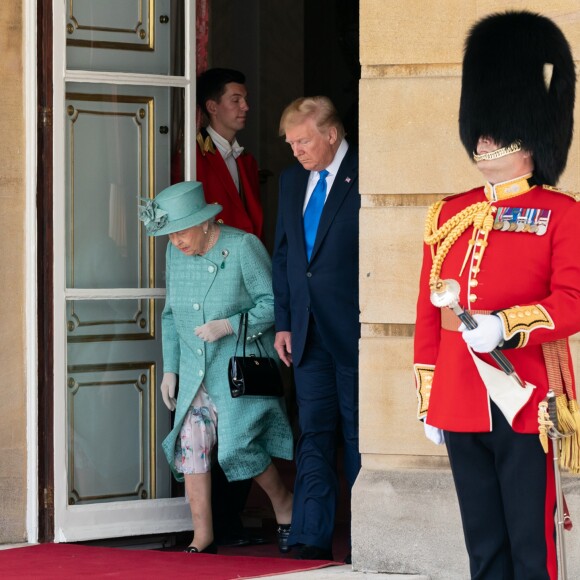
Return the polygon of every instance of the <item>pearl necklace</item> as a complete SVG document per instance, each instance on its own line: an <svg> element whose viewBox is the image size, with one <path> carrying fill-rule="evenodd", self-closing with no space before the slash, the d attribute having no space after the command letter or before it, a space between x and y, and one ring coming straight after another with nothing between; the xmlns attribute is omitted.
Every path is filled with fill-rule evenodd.
<svg viewBox="0 0 580 580"><path fill-rule="evenodd" d="M199 255L201 255L206 254L215 244L215 240L217 227L214 223L210 223L208 227L208 231L205 233L209 233L209 235L205 249L205 251Z"/></svg>

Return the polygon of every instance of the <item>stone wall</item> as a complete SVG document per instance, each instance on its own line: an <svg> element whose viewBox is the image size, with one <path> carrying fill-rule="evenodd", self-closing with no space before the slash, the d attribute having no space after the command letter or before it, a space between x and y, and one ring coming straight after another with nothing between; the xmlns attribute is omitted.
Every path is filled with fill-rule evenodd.
<svg viewBox="0 0 580 580"><path fill-rule="evenodd" d="M360 289L362 330L360 386L361 396L360 427L363 470L355 487L353 501L353 558L355 569L396 573L422 573L446 580L469 577L457 505L444 448L435 446L424 438L422 425L416 420L416 403L412 371L412 337L422 246L423 225L427 207L445 194L461 192L483 181L465 153L458 136L458 114L463 43L471 24L486 14L511 8L536 10L554 19L566 35L578 60L580 53L580 10L577 0L519 2L462 0L430 1L360 0L360 54L362 69L360 88L360 183L362 196ZM580 191L580 140L577 129L566 171L559 184L564 189ZM567 481L570 502L580 514L580 490L576 480ZM576 530L567 536L569 552L580 554L580 533ZM569 569L570 577L580 577L580 561L575 560ZM580 340L572 341L576 359L580 359Z"/></svg>
<svg viewBox="0 0 580 580"><path fill-rule="evenodd" d="M2 283L2 299L0 303L0 492L0 543L23 542L26 538L26 495L27 491L26 468L27 453L26 442L26 402L25 343L26 331L25 308L25 156L23 68L23 2L17 1L0 4L0 83L3 87L0 102L0 198L3 228L0 255L0 279Z"/></svg>

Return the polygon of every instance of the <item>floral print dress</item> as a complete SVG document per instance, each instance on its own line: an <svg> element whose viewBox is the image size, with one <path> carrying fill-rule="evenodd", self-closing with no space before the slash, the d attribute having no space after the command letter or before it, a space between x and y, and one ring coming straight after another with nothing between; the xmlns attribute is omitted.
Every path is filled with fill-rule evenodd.
<svg viewBox="0 0 580 580"><path fill-rule="evenodd" d="M184 419L179 436L176 440L175 448L174 467L177 472L185 474L197 474L210 472L212 463L212 452L217 440L217 410L202 382Z"/></svg>

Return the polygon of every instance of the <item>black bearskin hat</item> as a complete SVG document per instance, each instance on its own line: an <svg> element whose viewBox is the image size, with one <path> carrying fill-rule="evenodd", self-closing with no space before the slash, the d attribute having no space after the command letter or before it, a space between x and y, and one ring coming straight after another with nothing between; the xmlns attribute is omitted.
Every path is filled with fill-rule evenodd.
<svg viewBox="0 0 580 580"><path fill-rule="evenodd" d="M489 137L501 146L506 146L519 139L524 149L532 152L537 180L541 183L555 185L565 167L572 138L576 75L570 47L561 30L548 18L526 11L510 11L491 15L480 20L470 31L466 41L463 65L459 120L460 138L470 157L475 150L480 136Z"/></svg>

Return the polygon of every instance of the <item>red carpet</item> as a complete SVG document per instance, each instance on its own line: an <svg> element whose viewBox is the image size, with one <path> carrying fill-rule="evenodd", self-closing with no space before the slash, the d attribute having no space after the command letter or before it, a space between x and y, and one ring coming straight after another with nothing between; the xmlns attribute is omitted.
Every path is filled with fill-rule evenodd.
<svg viewBox="0 0 580 580"><path fill-rule="evenodd" d="M326 561L305 561L277 558L242 556L220 556L174 552L162 552L150 550L127 550L116 548L89 547L71 544L42 544L34 546L10 549L0 551L0 578L5 579L12 578L57 579L61 580L76 579L83 577L96 578L150 579L169 578L186 578L198 580L228 580L258 577L323 568L338 563Z"/></svg>

